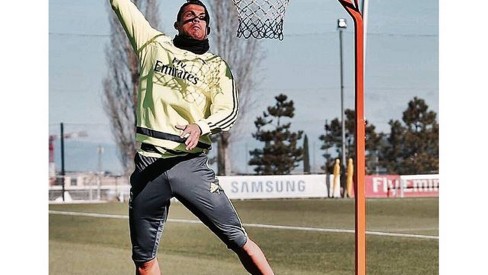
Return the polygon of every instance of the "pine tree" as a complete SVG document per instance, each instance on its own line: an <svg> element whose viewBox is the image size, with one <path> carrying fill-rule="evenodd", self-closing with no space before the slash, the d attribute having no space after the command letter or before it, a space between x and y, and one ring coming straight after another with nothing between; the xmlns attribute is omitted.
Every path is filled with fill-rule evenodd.
<svg viewBox="0 0 488 275"><path fill-rule="evenodd" d="M376 172L378 168L384 168L388 174L402 174L400 175L435 173L439 173L439 125L437 121L437 113L428 110L430 109L423 99L415 97L408 104L407 109L403 112L402 121L394 120L389 121L390 129L390 133L376 133L375 126L366 121L366 173L371 174ZM341 137L341 127L340 120L336 118L329 123L326 120L325 127L325 134L318 137L323 143L320 149L328 152L329 149L335 148L338 158L342 158L341 146L342 142ZM348 109L345 110L346 146L346 158L353 158L356 164L355 155L354 135L355 131L355 111ZM330 155L327 153L323 155L326 159L331 159ZM331 172L331 166L321 168Z"/></svg>
<svg viewBox="0 0 488 275"><path fill-rule="evenodd" d="M377 158L381 140L383 139L384 134L380 133L376 133L376 127L372 124L366 121L365 133L366 135L366 173L371 174L375 169L378 164ZM318 138L323 142L321 149L323 150L327 150L331 148L336 148L337 158L342 159L342 132L341 134L342 128L339 118L335 118L330 123L326 123L324 127L326 133ZM345 135L346 159L353 158L353 162L356 163L355 138L355 111L350 109L345 109ZM332 173L332 164L328 168L328 172ZM323 156L327 159L326 154ZM321 167L325 170L325 167Z"/></svg>
<svg viewBox="0 0 488 275"><path fill-rule="evenodd" d="M283 123L282 120L286 118L293 118L295 108L292 100L288 101L286 95L281 94L275 97L276 104L267 108L267 112L263 112L263 116L257 117L254 123L257 129L252 135L255 139L264 143L262 150L257 148L250 152L251 158L247 164L255 166L254 171L259 175L271 175L290 174L293 169L298 166L298 162L302 161L303 157L303 148L297 146L297 141L302 138L303 131L292 132L290 130L291 122Z"/></svg>
<svg viewBox="0 0 488 275"><path fill-rule="evenodd" d="M407 108L403 113L402 119L403 125L399 120L389 122L391 129L390 134L387 140L388 142L383 151L383 155L386 162L386 166L389 173L396 173L404 175L413 174L438 173L439 167L439 125L436 119L437 113L428 110L428 106L423 99L415 97L409 103Z"/></svg>

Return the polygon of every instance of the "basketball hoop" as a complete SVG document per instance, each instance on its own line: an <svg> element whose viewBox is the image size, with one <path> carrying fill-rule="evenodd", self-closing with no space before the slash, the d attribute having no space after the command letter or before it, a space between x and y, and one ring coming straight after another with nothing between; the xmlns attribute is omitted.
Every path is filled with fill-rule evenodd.
<svg viewBox="0 0 488 275"><path fill-rule="evenodd" d="M251 37L259 39L264 38L276 39L283 40L283 22L285 13L289 0L232 0L237 9L239 23L237 33L237 37L243 37L247 39Z"/></svg>

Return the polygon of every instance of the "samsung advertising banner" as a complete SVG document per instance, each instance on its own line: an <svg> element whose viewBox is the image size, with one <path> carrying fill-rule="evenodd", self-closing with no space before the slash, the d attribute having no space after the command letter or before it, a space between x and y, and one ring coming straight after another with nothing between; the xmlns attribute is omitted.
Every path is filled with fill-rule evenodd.
<svg viewBox="0 0 488 275"><path fill-rule="evenodd" d="M321 198L328 197L328 187L325 175L288 175L284 176L226 176L218 177L219 183L227 195L231 199L257 199L280 198Z"/></svg>
<svg viewBox="0 0 488 275"><path fill-rule="evenodd" d="M323 174L319 175L287 175L265 176L224 176L218 177L220 185L230 199L258 199L281 198L319 198L342 197L343 193L338 179L334 180L334 175L327 176ZM439 175L434 175L409 175L405 176L397 175L367 175L365 178L365 196L368 198L392 198L415 197L439 197ZM350 197L354 197L353 191Z"/></svg>

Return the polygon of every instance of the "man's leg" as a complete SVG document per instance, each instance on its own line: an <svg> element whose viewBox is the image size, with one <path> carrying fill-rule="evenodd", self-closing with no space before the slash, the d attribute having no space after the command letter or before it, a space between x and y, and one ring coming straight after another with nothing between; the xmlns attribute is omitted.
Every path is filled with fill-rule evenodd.
<svg viewBox="0 0 488 275"><path fill-rule="evenodd" d="M192 212L206 225L231 249L237 254L247 271L253 274L273 274L273 273L261 249L252 241L248 237L244 229L235 209L216 179L215 174L207 165L207 156L197 156L182 162L169 171L171 180L171 188L176 198Z"/></svg>
<svg viewBox="0 0 488 275"><path fill-rule="evenodd" d="M141 264L136 264L136 274L139 275L161 275L161 274L158 263L156 258L154 259L149 261Z"/></svg>
<svg viewBox="0 0 488 275"><path fill-rule="evenodd" d="M168 210L170 206L171 191L167 182L167 178L165 172L168 168L169 162L159 159L144 157L137 154L135 160L136 168L130 179L131 187L131 196L129 202L129 224L132 247L132 258L135 264L136 274L141 274L160 275L161 273L156 257L160 240L168 214Z"/></svg>
<svg viewBox="0 0 488 275"><path fill-rule="evenodd" d="M234 250L235 251L246 270L252 274L255 275L259 274L268 275L274 274L264 254L257 244L252 241L252 240L248 238L246 244L242 248Z"/></svg>

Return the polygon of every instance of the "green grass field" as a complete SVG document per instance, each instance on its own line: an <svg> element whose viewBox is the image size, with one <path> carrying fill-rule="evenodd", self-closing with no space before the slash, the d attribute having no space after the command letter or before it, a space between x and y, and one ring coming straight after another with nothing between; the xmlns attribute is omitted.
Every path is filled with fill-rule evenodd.
<svg viewBox="0 0 488 275"><path fill-rule="evenodd" d="M298 199L294 200L261 200L233 201L250 237L257 242L265 253L276 274L332 274L355 274L354 199ZM127 213L127 203L105 203L101 204L53 204L49 206L49 274L63 275L70 274L135 274L131 258ZM367 199L367 226L366 246L367 274L439 274L439 213L438 198L406 199ZM161 268L165 274L246 274L236 256L202 224L185 221L197 219L178 202L172 204L168 221L163 234L158 255ZM53 211L107 214L112 216L102 217L60 214ZM260 225L271 225L284 227L264 227Z"/></svg>

